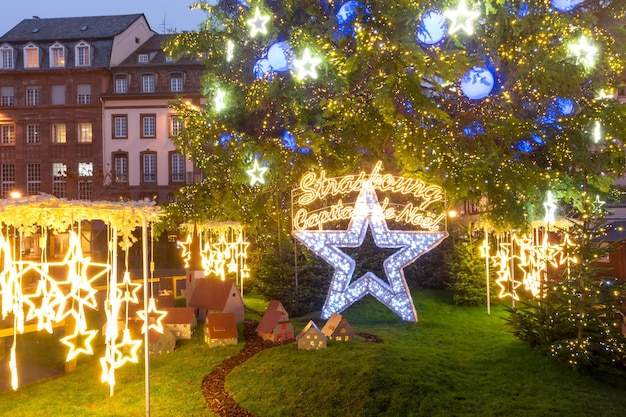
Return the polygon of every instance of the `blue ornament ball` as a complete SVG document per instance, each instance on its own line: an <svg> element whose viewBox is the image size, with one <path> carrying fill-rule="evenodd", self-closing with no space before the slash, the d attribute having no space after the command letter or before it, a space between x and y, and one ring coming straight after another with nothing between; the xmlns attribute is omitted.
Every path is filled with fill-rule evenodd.
<svg viewBox="0 0 626 417"><path fill-rule="evenodd" d="M358 8L358 1L351 0L343 4L339 9L337 13L337 21L339 25L343 25L351 23L356 19Z"/></svg>
<svg viewBox="0 0 626 417"><path fill-rule="evenodd" d="M551 0L550 2L553 8L561 12L569 12L573 10L585 0Z"/></svg>
<svg viewBox="0 0 626 417"><path fill-rule="evenodd" d="M290 46L287 42L281 41L283 42L277 42L271 45L268 50L267 57L272 70L280 72L289 70L291 66L293 59L293 51Z"/></svg>
<svg viewBox="0 0 626 417"><path fill-rule="evenodd" d="M563 116L569 116L573 114L575 109L575 105L574 101L568 98L558 97L555 100L556 109L559 114Z"/></svg>
<svg viewBox="0 0 626 417"><path fill-rule="evenodd" d="M434 10L430 10L424 13L419 22L416 37L417 41L426 45L433 45L438 43L444 39L447 34L448 28L448 24L446 18L441 12Z"/></svg>
<svg viewBox="0 0 626 417"><path fill-rule="evenodd" d="M468 71L461 79L461 89L464 95L470 99L478 100L486 97L490 94L494 87L494 78L491 72L487 69L483 67L475 66Z"/></svg>
<svg viewBox="0 0 626 417"><path fill-rule="evenodd" d="M270 72L271 72L272 68L268 59L263 58L263 59L258 60L255 64L253 68L253 72L256 79L262 78L263 77Z"/></svg>

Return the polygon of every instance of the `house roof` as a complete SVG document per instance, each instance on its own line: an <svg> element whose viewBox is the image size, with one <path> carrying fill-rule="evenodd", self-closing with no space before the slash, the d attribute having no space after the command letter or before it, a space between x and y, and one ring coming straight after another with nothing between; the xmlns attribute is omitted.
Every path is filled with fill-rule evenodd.
<svg viewBox="0 0 626 417"><path fill-rule="evenodd" d="M200 278L196 281L196 286L187 306L204 309L220 311L224 309L229 298L234 298L238 297L237 289L233 280L224 280Z"/></svg>
<svg viewBox="0 0 626 417"><path fill-rule="evenodd" d="M38 18L24 19L1 37L0 42L50 41L54 40L59 41L84 39L88 40L112 38L124 31L133 23L144 15L139 13L135 14L106 16L73 17L65 18Z"/></svg>
<svg viewBox="0 0 626 417"><path fill-rule="evenodd" d="M331 315L331 316L321 330L323 334L329 337L341 326L342 320L344 321L344 327L352 332L352 328L349 323L345 320L341 314L335 313Z"/></svg>
<svg viewBox="0 0 626 417"><path fill-rule="evenodd" d="M279 300L270 300L268 305L267 310L275 310L282 311L288 315L288 313L282 304Z"/></svg>
<svg viewBox="0 0 626 417"><path fill-rule="evenodd" d="M285 323L289 322L288 316L284 313L280 311L276 310L267 310L261 320L256 329L257 332L269 333L269 332L273 331L276 326L281 323Z"/></svg>
<svg viewBox="0 0 626 417"><path fill-rule="evenodd" d="M217 313L213 314L209 314L204 327L208 327L211 338L216 339L221 339L238 338L238 330L236 320L234 313Z"/></svg>
<svg viewBox="0 0 626 417"><path fill-rule="evenodd" d="M161 309L167 308L171 308L175 307L175 299L173 294L168 294L170 295L159 295L157 299L157 307Z"/></svg>
<svg viewBox="0 0 626 417"><path fill-rule="evenodd" d="M166 311L167 315L162 319L162 323L167 324L191 324L195 317L194 307L172 307L170 308L162 308L162 310Z"/></svg>
<svg viewBox="0 0 626 417"><path fill-rule="evenodd" d="M626 239L626 220L609 220L604 226L606 232L601 236L594 240L600 241L609 242L618 242Z"/></svg>
<svg viewBox="0 0 626 417"><path fill-rule="evenodd" d="M318 333L322 338L327 339L327 336L323 334L315 323L311 320L310 320L300 333L295 337L297 341L309 332L311 332Z"/></svg>

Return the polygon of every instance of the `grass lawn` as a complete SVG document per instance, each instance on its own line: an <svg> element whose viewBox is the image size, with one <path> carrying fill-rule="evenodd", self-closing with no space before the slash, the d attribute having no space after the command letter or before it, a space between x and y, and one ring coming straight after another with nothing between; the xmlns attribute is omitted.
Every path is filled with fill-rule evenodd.
<svg viewBox="0 0 626 417"><path fill-rule="evenodd" d="M236 369L227 377L227 388L239 403L261 417L286 416L565 416L623 417L626 407L626 381L620 378L576 374L565 365L544 357L514 338L505 328L502 308L495 305L489 317L484 308L453 307L449 293L419 290L413 294L420 321L417 325L402 322L384 306L368 298L344 313L356 331L376 334L384 343L366 343L361 339L346 343L329 342L328 349L308 352L298 350L294 344L264 350ZM128 364L118 370L114 396L110 398L108 385L101 384L98 356L81 358L74 373L0 393L0 415L23 416L145 416L143 364ZM200 388L203 377L223 360L243 347L243 341L239 345L212 349L203 343L200 325L192 340L184 343L177 352L151 359L151 416L213 416L207 409ZM266 303L255 299L245 300L251 308L262 311ZM297 332L307 323L308 317L294 320Z"/></svg>

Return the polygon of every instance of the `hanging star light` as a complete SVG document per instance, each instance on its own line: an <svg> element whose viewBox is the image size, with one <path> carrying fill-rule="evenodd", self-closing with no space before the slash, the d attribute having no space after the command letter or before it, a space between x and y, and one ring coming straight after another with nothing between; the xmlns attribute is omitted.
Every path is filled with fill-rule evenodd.
<svg viewBox="0 0 626 417"><path fill-rule="evenodd" d="M364 181L355 205L351 221L347 230L338 231L326 230L300 230L293 233L295 237L311 250L335 268L326 301L322 311L322 318L328 318L335 313L339 313L369 293L406 321L417 322L417 314L403 272L403 268L413 262L422 255L436 246L447 236L447 232L388 230L384 214L374 189L369 181ZM369 228L376 246L380 248L393 248L399 250L386 259L383 264L388 284L369 271L350 284L355 268L355 260L338 248L345 247L359 248L363 242Z"/></svg>
<svg viewBox="0 0 626 417"><path fill-rule="evenodd" d="M468 35L472 35L474 30L473 25L473 21L477 19L480 15L480 11L468 10L465 0L460 0L459 4L456 10L447 10L444 12L444 16L451 20L451 24L448 30L451 35L462 30Z"/></svg>
<svg viewBox="0 0 626 417"><path fill-rule="evenodd" d="M595 61L598 53L598 49L585 35L581 35L577 43L573 43L569 45L569 50L573 56L578 60L576 61L580 63L586 68L591 68L595 65Z"/></svg>
<svg viewBox="0 0 626 417"><path fill-rule="evenodd" d="M305 48L301 59L294 59L293 64L296 70L297 78L299 80L304 80L308 76L312 78L312 79L316 79L317 77L316 67L322 62L322 59L316 56L312 56L309 48Z"/></svg>
<svg viewBox="0 0 626 417"><path fill-rule="evenodd" d="M250 178L250 186L253 186L258 183L263 185L265 182L264 176L268 168L263 166L259 165L258 159L255 158L252 168L246 171Z"/></svg>
<svg viewBox="0 0 626 417"><path fill-rule="evenodd" d="M254 17L246 21L246 23L250 28L250 36L254 38L257 34L266 35L268 32L266 26L269 21L271 17L268 15L262 14L260 8L257 6L255 9Z"/></svg>
<svg viewBox="0 0 626 417"><path fill-rule="evenodd" d="M152 329L162 334L163 332L163 326L162 321L167 315L167 311L158 310L156 306L156 301L152 296L148 301L148 310L139 310L137 313L140 318L144 321L142 328L142 334L151 329Z"/></svg>
<svg viewBox="0 0 626 417"><path fill-rule="evenodd" d="M98 331L96 330L89 330L83 325L81 323L77 323L73 333L59 340L70 349L66 358L66 362L70 361L80 354L83 353L89 355L93 355L93 350L91 343Z"/></svg>

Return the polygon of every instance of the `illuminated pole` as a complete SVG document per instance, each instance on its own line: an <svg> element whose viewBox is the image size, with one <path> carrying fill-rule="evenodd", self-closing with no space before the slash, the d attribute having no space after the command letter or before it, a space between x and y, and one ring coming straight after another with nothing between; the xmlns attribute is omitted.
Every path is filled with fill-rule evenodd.
<svg viewBox="0 0 626 417"><path fill-rule="evenodd" d="M490 263L489 254L489 249L488 234L486 228L484 230L484 252L485 256L486 278L486 284L487 310L489 316L490 314L490 280L489 261Z"/></svg>
<svg viewBox="0 0 626 417"><path fill-rule="evenodd" d="M150 320L147 314L149 310L148 303L149 296L148 279L148 243L147 222L144 214L142 228L142 248L143 260L142 264L143 268L144 302L144 310L146 311L146 321ZM150 369L149 346L149 326L146 326L146 330L144 334L144 349L145 371L145 396L146 416L150 417Z"/></svg>

